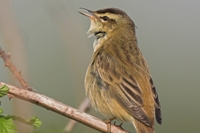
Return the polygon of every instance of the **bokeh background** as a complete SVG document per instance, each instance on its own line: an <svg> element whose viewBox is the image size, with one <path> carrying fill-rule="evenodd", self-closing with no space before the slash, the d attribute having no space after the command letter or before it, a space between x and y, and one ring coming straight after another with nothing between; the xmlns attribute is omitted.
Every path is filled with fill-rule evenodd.
<svg viewBox="0 0 200 133"><path fill-rule="evenodd" d="M11 59L15 62L16 66L22 73L31 86L35 88L38 93L44 94L55 99L71 106L77 108L85 96L84 87L84 76L93 51L92 46L94 38L87 39L86 31L88 30L90 24L88 19L78 13L80 7L84 7L93 10L109 7L117 7L125 11L134 21L137 27L136 31L140 48L147 60L159 95L162 107L163 124L161 126L156 123L155 128L157 133L196 133L200 132L200 57L200 0L166 0L154 0L148 1L134 0L130 1L110 0L111 1L103 0L43 0L0 0L0 46L12 55ZM11 114L22 112L31 116L37 115L43 123L41 127L37 130L31 132L44 133L62 133L63 130L69 119L37 106L27 103L22 103L13 99L10 102L7 97L0 99L2 108L4 108L4 113ZM0 81L12 84L15 82L13 77L8 69L4 67L4 62L0 59ZM97 133L97 131L78 123L72 133ZM133 126L129 123L125 123L123 127L129 131L135 133ZM103 118L100 114L91 109L88 113ZM19 129L21 133L29 131L27 130Z"/></svg>

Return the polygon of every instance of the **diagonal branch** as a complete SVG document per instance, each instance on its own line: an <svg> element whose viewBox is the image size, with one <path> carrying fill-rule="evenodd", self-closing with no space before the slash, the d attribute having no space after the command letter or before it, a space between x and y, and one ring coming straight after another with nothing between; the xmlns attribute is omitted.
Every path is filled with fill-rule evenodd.
<svg viewBox="0 0 200 133"><path fill-rule="evenodd" d="M0 82L0 87L4 85L8 86L10 88L8 94L10 94L18 98L29 102L45 108L59 114L64 116L75 120L92 128L102 132L107 132L107 125L101 120L97 118L85 113L78 110L62 103L46 96L38 93L22 89L16 87L2 82ZM127 133L129 132L125 131L119 127L115 126L116 125L111 125L111 133Z"/></svg>
<svg viewBox="0 0 200 133"><path fill-rule="evenodd" d="M24 88L22 89L32 90L32 89L28 84L23 78L20 71L17 70L15 66L11 61L10 59L10 55L5 53L1 47L0 48L0 56L3 60L5 63L5 67L8 67L14 76L19 82L22 86Z"/></svg>
<svg viewBox="0 0 200 133"><path fill-rule="evenodd" d="M88 98L86 96L85 98L81 103L78 109L79 110L84 112L88 111L90 106L90 102ZM66 133L71 132L77 123L77 121L71 120L70 120L64 129L64 132Z"/></svg>

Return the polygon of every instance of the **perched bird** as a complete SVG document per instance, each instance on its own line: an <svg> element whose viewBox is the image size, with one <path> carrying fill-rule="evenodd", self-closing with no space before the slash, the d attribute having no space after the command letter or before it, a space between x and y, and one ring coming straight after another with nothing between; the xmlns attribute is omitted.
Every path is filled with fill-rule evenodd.
<svg viewBox="0 0 200 133"><path fill-rule="evenodd" d="M137 132L138 133L154 133L154 117L160 125L162 121L161 112L161 108L157 93L151 77L147 63L145 59L139 49L137 44L137 40L135 30L135 24L127 14L123 11L119 9L115 8L109 8L93 11L84 8L80 8L85 11L80 13L90 18L91 24L88 32L89 36L94 35L96 38L93 45L94 51L92 58L86 73L85 80L85 85L86 93L89 98L91 103L99 112L108 117L112 118L116 118L122 121L132 122Z"/></svg>

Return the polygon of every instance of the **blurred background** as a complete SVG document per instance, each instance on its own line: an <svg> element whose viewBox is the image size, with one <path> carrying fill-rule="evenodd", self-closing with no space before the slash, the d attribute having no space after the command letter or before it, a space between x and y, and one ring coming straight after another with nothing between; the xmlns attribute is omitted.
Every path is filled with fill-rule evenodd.
<svg viewBox="0 0 200 133"><path fill-rule="evenodd" d="M161 126L156 123L155 127L156 133L195 133L200 132L199 126L200 122L200 64L200 4L200 0L185 1L187 0L163 0L157 1L153 0L149 1L133 0L132 1L106 0L55 0L0 0L0 45L7 53L11 53L12 59L18 70L21 70L24 77L37 92L46 95L73 107L77 108L81 102L85 97L84 84L84 78L86 70L93 52L92 46L94 38L88 39L86 33L90 24L89 19L79 14L79 7L95 10L110 7L116 7L125 11L133 20L138 28L136 30L140 49L146 58L160 98L162 109L163 123ZM20 128L19 122L19 133L26 133L30 132L41 133L62 133L65 126L69 119L32 104L13 99L10 102L7 96L1 99L1 106L6 114L17 114L29 118L32 116L38 116L44 124L37 130L28 127ZM0 81L19 86L8 69L4 67L4 62L0 59ZM97 133L97 131L78 123L72 133ZM135 133L134 127L129 122L122 126L129 131ZM88 113L100 118L104 118L98 113L97 114L93 108Z"/></svg>

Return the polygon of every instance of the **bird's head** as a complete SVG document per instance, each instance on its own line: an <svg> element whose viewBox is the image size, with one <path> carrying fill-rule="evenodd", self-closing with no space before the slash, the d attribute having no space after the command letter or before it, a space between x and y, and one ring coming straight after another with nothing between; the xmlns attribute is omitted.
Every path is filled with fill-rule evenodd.
<svg viewBox="0 0 200 133"><path fill-rule="evenodd" d="M90 18L91 23L90 27L88 31L89 36L95 35L98 38L105 37L103 36L112 34L111 35L115 32L123 32L127 30L134 30L135 25L128 15L123 11L119 9L115 8L108 8L95 11L93 11L83 8L79 8L85 11L87 12L78 12Z"/></svg>

